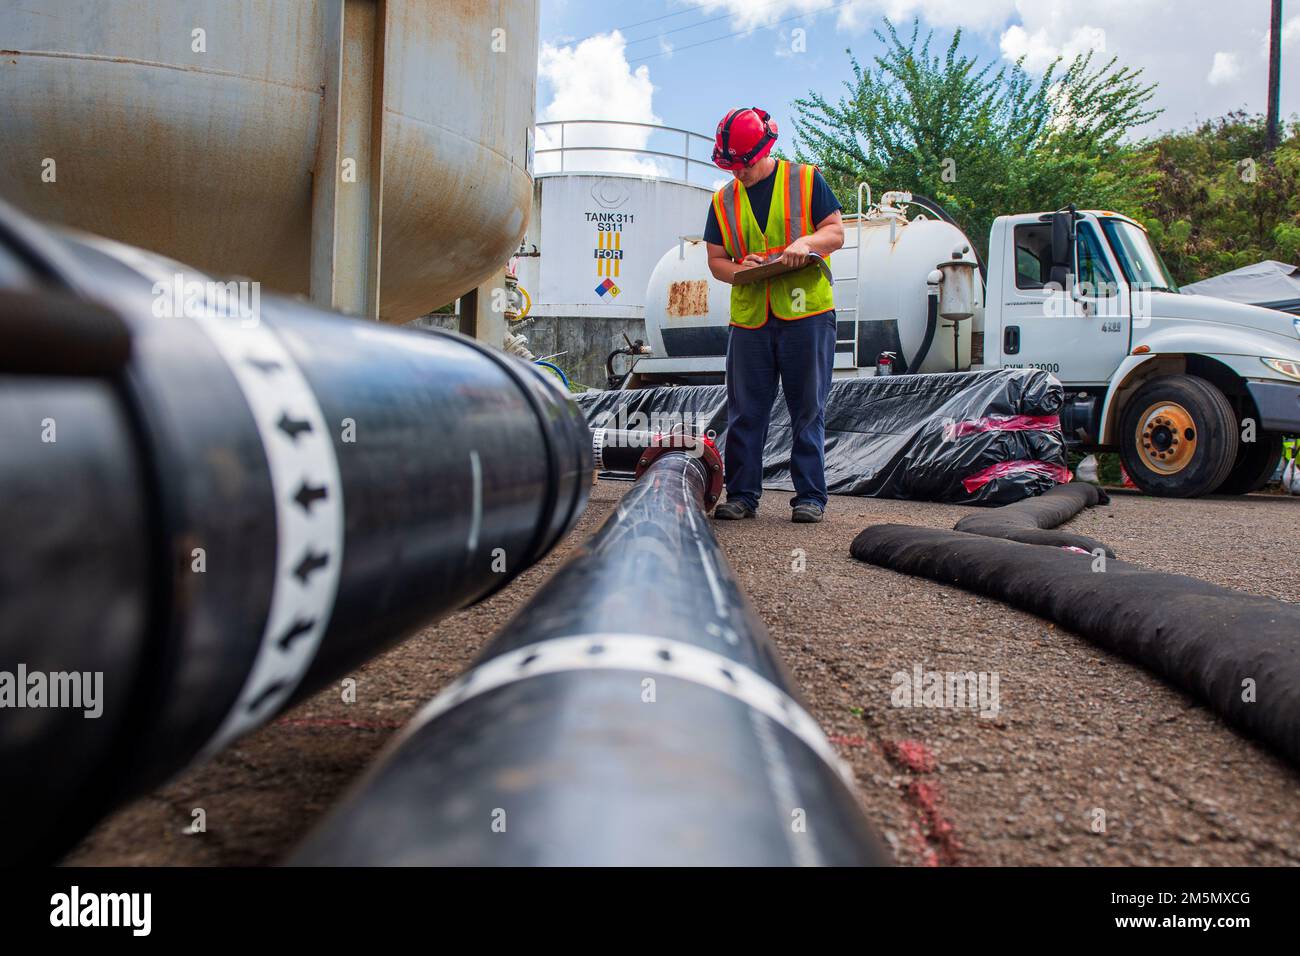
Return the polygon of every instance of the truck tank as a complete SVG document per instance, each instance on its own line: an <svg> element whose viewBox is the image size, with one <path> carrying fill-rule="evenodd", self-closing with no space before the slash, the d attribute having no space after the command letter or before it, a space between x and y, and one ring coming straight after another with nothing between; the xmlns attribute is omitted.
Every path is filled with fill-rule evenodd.
<svg viewBox="0 0 1300 956"><path fill-rule="evenodd" d="M662 256L653 271L647 287L646 304L646 341L654 355L678 358L725 355L730 314L729 307L731 286L714 278L707 267L707 245L701 238L683 238L677 245Z"/></svg>
<svg viewBox="0 0 1300 956"><path fill-rule="evenodd" d="M405 322L452 300L488 278L508 259L523 235L530 202L529 148L534 107L538 13L537 0L171 0L44 0L39 5L0 5L0 194L31 214L138 245L219 275L248 276L277 291L304 294L355 313L375 315L388 322Z"/></svg>
<svg viewBox="0 0 1300 956"><path fill-rule="evenodd" d="M911 364L925 339L930 281L938 279L939 302L935 333L919 372L944 372L971 367L971 332L983 333L983 288L975 273L975 255L969 238L956 226L921 212L908 219L903 195L887 193L864 216L845 219L845 247L831 256L835 300L840 328L836 375L873 374L880 345L893 334L907 361ZM646 303L647 342L656 358L669 358L684 371L702 371L707 358L725 356L731 287L714 279L708 269L706 244L698 239L684 239L663 255L649 280ZM642 362L637 369L655 369L656 362Z"/></svg>

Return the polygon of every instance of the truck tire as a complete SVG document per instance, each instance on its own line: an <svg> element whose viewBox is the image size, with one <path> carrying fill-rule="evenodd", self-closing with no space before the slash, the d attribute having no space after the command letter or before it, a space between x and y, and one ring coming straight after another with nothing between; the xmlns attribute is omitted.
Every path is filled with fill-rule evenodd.
<svg viewBox="0 0 1300 956"><path fill-rule="evenodd" d="M1275 472L1282 455L1282 435L1278 433L1263 432L1258 434L1255 442L1240 442L1240 449L1235 463L1227 478L1217 490L1217 494L1247 494L1258 490L1266 484Z"/></svg>
<svg viewBox="0 0 1300 956"><path fill-rule="evenodd" d="M1151 380L1140 387L1122 411L1119 436L1122 462L1135 485L1149 494L1168 497L1197 497L1214 491L1224 484L1237 460L1239 442L1236 417L1224 394L1207 380L1191 375L1172 375Z"/></svg>

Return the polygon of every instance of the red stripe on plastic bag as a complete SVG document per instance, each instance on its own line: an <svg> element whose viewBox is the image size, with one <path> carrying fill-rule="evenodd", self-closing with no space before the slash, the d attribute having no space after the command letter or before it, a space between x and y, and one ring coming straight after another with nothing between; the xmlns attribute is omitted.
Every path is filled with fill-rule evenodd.
<svg viewBox="0 0 1300 956"><path fill-rule="evenodd" d="M972 493L994 479L1012 474L1029 473L1042 475L1053 478L1057 483L1063 484L1069 482L1072 476L1068 468L1062 465L1034 460L1016 460L996 463L962 480L962 484L967 493Z"/></svg>
<svg viewBox="0 0 1300 956"><path fill-rule="evenodd" d="M1027 415L993 415L982 418L945 423L943 437L946 442L972 434L995 431L1060 430L1060 416L1054 415L1031 416Z"/></svg>

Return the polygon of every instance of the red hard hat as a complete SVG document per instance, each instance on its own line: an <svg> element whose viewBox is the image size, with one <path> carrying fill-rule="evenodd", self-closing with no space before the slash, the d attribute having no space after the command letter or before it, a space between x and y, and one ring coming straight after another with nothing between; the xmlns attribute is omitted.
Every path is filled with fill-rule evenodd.
<svg viewBox="0 0 1300 956"><path fill-rule="evenodd" d="M768 154L777 138L777 125L766 111L756 107L731 109L717 126L712 161L722 169L729 170L750 166Z"/></svg>

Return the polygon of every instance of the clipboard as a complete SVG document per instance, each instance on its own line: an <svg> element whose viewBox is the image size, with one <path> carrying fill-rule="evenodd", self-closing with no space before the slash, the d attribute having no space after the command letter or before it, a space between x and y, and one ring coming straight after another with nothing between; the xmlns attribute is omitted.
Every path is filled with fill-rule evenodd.
<svg viewBox="0 0 1300 956"><path fill-rule="evenodd" d="M814 265L818 267L833 286L833 279L830 268L825 259L816 253L809 254L809 262L803 266L794 266L783 263L779 260L779 253L773 256L765 263L739 270L733 276L733 285L746 285L765 280Z"/></svg>

